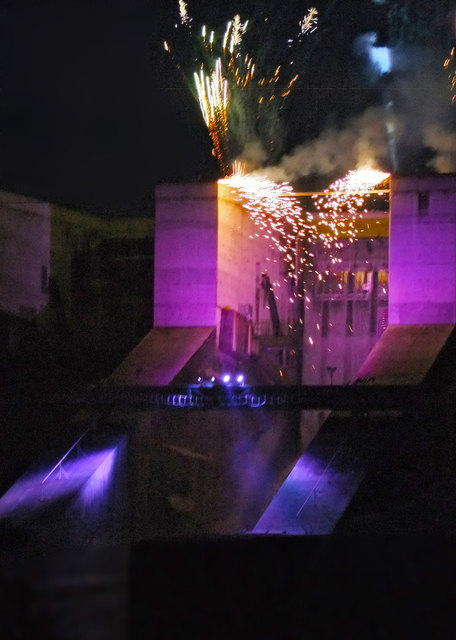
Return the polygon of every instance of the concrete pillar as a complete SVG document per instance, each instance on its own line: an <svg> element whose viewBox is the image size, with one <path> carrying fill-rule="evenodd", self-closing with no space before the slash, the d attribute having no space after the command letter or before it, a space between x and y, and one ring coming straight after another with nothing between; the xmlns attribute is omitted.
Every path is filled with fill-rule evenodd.
<svg viewBox="0 0 456 640"><path fill-rule="evenodd" d="M267 272L274 287L281 322L287 322L288 297L282 274L284 263L281 257L253 222L248 212L239 202L234 191L222 183L199 183L195 184L169 184L158 187L156 191L156 203L154 293L154 323L156 327L189 326L219 326L222 309L230 309L250 319L254 316L255 308L259 308L259 322L268 321L271 313L265 304L258 303L258 280L263 272Z"/></svg>
<svg viewBox="0 0 456 640"><path fill-rule="evenodd" d="M204 184L182 184L162 185L157 188L156 197L155 265L154 274L154 324L161 327L184 326L216 326L216 304L217 288L216 275L217 253L217 183Z"/></svg>
<svg viewBox="0 0 456 640"><path fill-rule="evenodd" d="M433 324L452 323L456 321L456 175L450 174L422 177L396 177L392 179L391 196L389 269L390 273L389 292L389 324Z"/></svg>

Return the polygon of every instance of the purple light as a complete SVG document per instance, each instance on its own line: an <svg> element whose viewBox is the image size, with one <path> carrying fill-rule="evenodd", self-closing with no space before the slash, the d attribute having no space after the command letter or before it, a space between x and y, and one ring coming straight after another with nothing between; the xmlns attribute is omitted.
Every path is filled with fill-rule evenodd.
<svg viewBox="0 0 456 640"><path fill-rule="evenodd" d="M83 493L81 497L87 500L86 492L90 494L90 498L92 502L98 490L106 486L111 472L117 448L117 447L94 452L82 457L69 460L64 456L58 464L45 470L36 470L23 476L0 498L0 518L39 508L63 497Z"/></svg>
<svg viewBox="0 0 456 640"><path fill-rule="evenodd" d="M227 384L228 383L230 382L231 378L230 374L224 374L222 378L223 383Z"/></svg>
<svg viewBox="0 0 456 640"><path fill-rule="evenodd" d="M241 385L243 384L245 379L243 374L238 374L236 378L236 382Z"/></svg>
<svg viewBox="0 0 456 640"><path fill-rule="evenodd" d="M85 483L81 489L78 496L81 503L85 506L92 506L97 505L109 489L113 467L116 455L116 448L108 451L103 461L96 469L95 471Z"/></svg>

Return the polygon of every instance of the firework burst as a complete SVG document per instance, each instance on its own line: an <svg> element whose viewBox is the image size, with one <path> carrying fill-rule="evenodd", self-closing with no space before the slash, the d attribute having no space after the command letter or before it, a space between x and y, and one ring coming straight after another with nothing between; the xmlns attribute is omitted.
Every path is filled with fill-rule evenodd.
<svg viewBox="0 0 456 640"><path fill-rule="evenodd" d="M388 173L370 169L363 169L350 172L344 177L331 184L323 194L313 196L316 213L304 212L291 185L286 182L276 183L263 176L244 175L239 171L231 176L220 181L233 189L236 198L248 212L254 223L258 228L258 234L263 236L279 253L286 263L288 276L295 284L304 271L314 272L319 280L324 280L325 274L316 272L313 258L316 243L320 244L327 252L329 261L333 264L337 264L336 250L342 248L346 242L353 242L356 237L355 221L361 217L366 199L374 187L386 183L389 177Z"/></svg>
<svg viewBox="0 0 456 640"><path fill-rule="evenodd" d="M318 16L318 12L316 8L310 8L308 12L300 22L299 25L301 29L301 34L311 33L317 28Z"/></svg>
<svg viewBox="0 0 456 640"><path fill-rule="evenodd" d="M454 103L456 99L456 74L455 51L455 47L453 47L448 58L444 61L444 68L448 70L449 89L451 96L451 102Z"/></svg>
<svg viewBox="0 0 456 640"><path fill-rule="evenodd" d="M221 181L233 190L235 197L248 212L259 232L284 258L288 275L296 285L304 270L316 272L313 263L315 243L320 243L328 252L333 263L337 262L334 249L340 249L343 241L353 242L356 235L355 222L365 201L366 192L387 179L389 174L370 170L352 171L343 178L329 186L324 194L314 198L315 213L304 212L290 184L286 182L276 183L265 177L244 174L236 161L249 142L261 141L265 162L271 165L277 145L280 108L299 77L292 65L294 61L290 56L294 46L302 43L303 39L317 28L318 12L315 8L309 9L300 22L296 37L288 40L288 62L267 68L256 61L254 56L244 49L244 43L247 39L249 22L236 15L229 21L221 36L204 25L195 31L185 2L179 0L180 23L175 28L187 35L185 54L175 55L174 48L169 41L164 41L164 47L184 75L192 77L201 112L211 138L214 154L225 177ZM321 281L325 274L317 274Z"/></svg>
<svg viewBox="0 0 456 640"><path fill-rule="evenodd" d="M260 140L264 153L264 160L272 163L279 150L278 142L281 138L279 113L285 100L300 75L291 71L293 62L290 58L287 63L261 68L252 55L243 48L249 21L243 21L238 14L228 22L222 36L203 25L199 31L192 30L192 20L187 10L187 3L179 0L180 23L175 26L191 41L182 46L173 47L169 40L163 42L165 50L173 57L177 67L187 76L192 76L202 115L210 135L214 154L224 175L230 174L233 160L241 155L246 145ZM295 40L301 45L302 36L309 34L317 28L318 12L312 7L299 23L299 34ZM294 40L289 40L289 49Z"/></svg>
<svg viewBox="0 0 456 640"><path fill-rule="evenodd" d="M326 249L330 249L338 243L341 237L348 238L351 242L356 236L355 220L363 216L361 212L364 206L366 198L370 191L388 180L390 174L368 168L357 170L349 171L347 175L331 184L323 195L314 195L313 197L318 214L317 221L320 230L318 236Z"/></svg>
<svg viewBox="0 0 456 640"><path fill-rule="evenodd" d="M297 241L301 238L316 240L312 216L310 213L303 213L300 203L294 195L293 187L288 182L276 183L265 177L236 173L219 181L232 188L236 198L248 212L251 219L258 228L258 234L264 237L274 249L281 254L287 266L288 273L292 278L296 277L296 251Z"/></svg>
<svg viewBox="0 0 456 640"><path fill-rule="evenodd" d="M190 25L192 19L189 15L187 9L187 3L183 0L178 0L180 19L182 25Z"/></svg>

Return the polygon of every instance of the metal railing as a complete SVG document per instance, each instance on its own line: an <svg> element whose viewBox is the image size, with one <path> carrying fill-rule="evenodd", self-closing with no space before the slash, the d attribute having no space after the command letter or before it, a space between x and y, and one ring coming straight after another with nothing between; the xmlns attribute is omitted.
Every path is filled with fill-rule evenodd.
<svg viewBox="0 0 456 640"><path fill-rule="evenodd" d="M240 387L219 385L211 387L193 385L173 387L107 386L99 386L78 394L56 397L52 402L69 404L73 406L89 406L93 408L106 408L146 410L153 409L219 409L232 408L255 409L259 408L304 410L319 409L346 410L356 412L375 410L401 410L411 406L418 398L417 387L407 386L360 385L336 386L247 386Z"/></svg>

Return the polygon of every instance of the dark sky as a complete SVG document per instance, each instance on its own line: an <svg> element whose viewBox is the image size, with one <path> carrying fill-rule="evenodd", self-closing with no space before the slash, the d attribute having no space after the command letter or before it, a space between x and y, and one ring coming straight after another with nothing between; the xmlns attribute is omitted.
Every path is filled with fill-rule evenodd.
<svg viewBox="0 0 456 640"><path fill-rule="evenodd" d="M195 100L163 52L162 41L171 33L177 5L173 0L91 2L42 0L34 3L10 0L2 5L0 17L0 117L0 188L74 206L119 214L147 213L150 209L155 185L159 181L185 179L212 179L218 174L211 154L211 146ZM377 96L364 84L358 63L351 56L352 39L356 34L381 24L383 8L367 0L327 0L314 3L320 10L321 22L308 58L308 64L301 86L286 108L288 147L314 136L324 126L352 111L357 112ZM236 10L244 17L254 17L268 2L225 3L214 1L193 3L195 23L199 24L198 15L219 28ZM284 3L269 1L273 16L288 29L294 10L302 13L302 3L290 1L284 14Z"/></svg>

